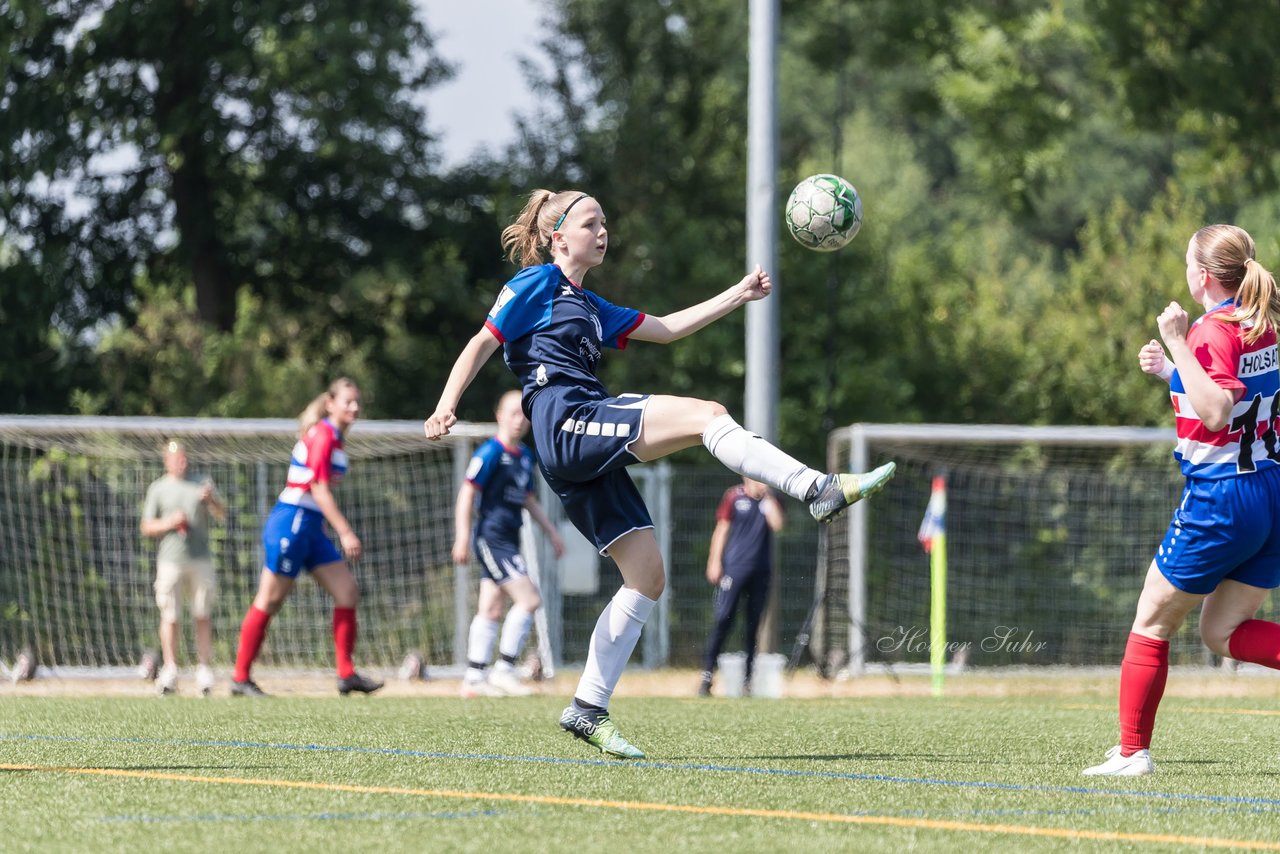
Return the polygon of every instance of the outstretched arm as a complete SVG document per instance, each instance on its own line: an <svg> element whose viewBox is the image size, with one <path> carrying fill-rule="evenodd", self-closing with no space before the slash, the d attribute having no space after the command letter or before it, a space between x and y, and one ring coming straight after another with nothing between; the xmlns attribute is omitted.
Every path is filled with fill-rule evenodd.
<svg viewBox="0 0 1280 854"><path fill-rule="evenodd" d="M687 336L723 317L743 304L763 298L771 292L772 286L770 276L757 264L755 269L737 283L716 296L696 305L659 317L648 315L630 335L630 339L666 344Z"/></svg>
<svg viewBox="0 0 1280 854"><path fill-rule="evenodd" d="M428 439L435 440L445 436L456 421L455 411L462 394L474 379L480 369L500 346L500 342L488 328L482 328L466 345L456 361L434 412L424 423L424 433Z"/></svg>

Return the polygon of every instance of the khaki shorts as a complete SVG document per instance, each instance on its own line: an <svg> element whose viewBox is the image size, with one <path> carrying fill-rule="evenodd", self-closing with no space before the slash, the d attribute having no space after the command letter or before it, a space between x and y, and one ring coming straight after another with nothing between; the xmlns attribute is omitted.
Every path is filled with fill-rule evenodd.
<svg viewBox="0 0 1280 854"><path fill-rule="evenodd" d="M155 585L156 602L160 609L163 622L174 622L179 619L181 612L180 592L185 592L191 603L192 614L197 620L210 617L213 603L216 597L216 581L212 561L206 559L180 563L165 561L158 561Z"/></svg>

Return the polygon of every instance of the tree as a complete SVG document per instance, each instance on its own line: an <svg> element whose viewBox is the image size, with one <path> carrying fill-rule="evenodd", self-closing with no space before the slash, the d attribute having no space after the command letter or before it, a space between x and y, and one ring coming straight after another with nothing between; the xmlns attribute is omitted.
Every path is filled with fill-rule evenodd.
<svg viewBox="0 0 1280 854"><path fill-rule="evenodd" d="M0 227L58 301L49 318L74 335L112 315L131 316L133 278L143 269L150 280L193 281L199 317L224 331L234 327L237 292L244 285L289 307L335 292L355 271L403 258L437 213L431 190L432 141L415 95L447 74L409 0L265 0L254 5L198 0L169 4L132 0L0 1L9 73L0 87L0 156L7 163L0 196Z"/></svg>

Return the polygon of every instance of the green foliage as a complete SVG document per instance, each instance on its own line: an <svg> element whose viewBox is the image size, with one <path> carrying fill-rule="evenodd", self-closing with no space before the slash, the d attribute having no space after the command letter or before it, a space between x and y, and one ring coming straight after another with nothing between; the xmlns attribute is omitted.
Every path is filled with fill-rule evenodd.
<svg viewBox="0 0 1280 854"><path fill-rule="evenodd" d="M736 0L549 0L544 51L553 61L529 70L537 95L508 154L437 175L432 138L416 95L449 74L406 0L276 0L253 7L197 1L176 10L138 2L110 3L97 18L87 3L0 2L9 74L0 85L0 149L9 168L0 182L0 317L10 333L0 345L0 379L16 411L229 414L288 414L331 375L349 372L365 385L371 416L418 417L432 405L453 360L512 271L499 257L497 235L533 187L579 187L599 196L610 219L610 258L588 284L616 302L660 315L717 293L742 274L744 234L748 8ZM821 456L829 427L858 420L1156 423L1166 418L1161 388L1133 370L1133 356L1164 302L1184 298L1178 259L1189 233L1206 220L1237 221L1254 233L1264 265L1280 265L1280 203L1268 141L1275 114L1267 24L1277 13L1209 0L1180 5L1102 0L785 2L781 16L779 202L801 177L825 170L847 176L862 193L867 221L852 245L830 256L803 251L786 237L779 214L778 296L782 314L781 439L805 457ZM664 349L641 344L605 360L603 378L611 389L696 395L742 408L744 312ZM463 401L461 417L482 418L513 378L495 358ZM94 166L115 150L137 161L118 174Z"/></svg>

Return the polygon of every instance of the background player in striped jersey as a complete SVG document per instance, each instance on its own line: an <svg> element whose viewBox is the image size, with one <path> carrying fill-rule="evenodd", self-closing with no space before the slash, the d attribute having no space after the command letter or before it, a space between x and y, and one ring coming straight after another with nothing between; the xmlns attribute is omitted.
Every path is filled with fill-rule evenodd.
<svg viewBox="0 0 1280 854"><path fill-rule="evenodd" d="M543 475L557 493L574 525L620 568L624 584L603 611L593 631L584 670L572 703L562 712L560 727L607 753L632 759L644 754L624 738L608 714L608 702L665 582L663 560L644 501L624 468L701 444L729 468L807 502L815 519L828 522L852 503L880 489L893 476L892 462L868 474L824 474L806 466L737 424L720 403L692 398L641 394L611 396L597 377L603 347L625 349L629 338L666 344L689 335L747 303L769 295L771 279L759 266L719 295L661 317L614 305L581 286L586 273L603 262L609 239L601 204L585 192L537 190L501 239L510 258L525 267L502 289L482 329L467 343L454 366L434 412L423 424L427 439L440 439L456 421L455 408L479 369L501 345L507 365L520 380Z"/></svg>
<svg viewBox="0 0 1280 854"><path fill-rule="evenodd" d="M1199 628L1204 643L1218 655L1280 669L1280 624L1253 619L1271 589L1280 586L1280 374L1277 368L1276 328L1280 318L1280 296L1273 275L1255 260L1254 241L1242 228L1211 224L1194 233L1186 252L1186 280L1192 298L1207 312L1189 326L1187 313L1174 301L1156 319L1169 356L1155 339L1138 354L1141 369L1169 380L1177 432L1176 456L1187 479L1182 499L1147 574L1121 667L1119 702L1120 744L1107 751L1106 761L1082 772L1090 776L1139 776L1155 771L1149 747L1168 672L1169 640L1195 606L1203 602Z"/></svg>
<svg viewBox="0 0 1280 854"><path fill-rule="evenodd" d="M471 624L468 643L468 666L462 684L463 697L529 694L529 690L518 678L515 666L541 602L540 593L520 553L520 532L525 508L547 535L558 559L564 553L564 543L535 496L533 475L534 456L521 442L529 426L521 405L521 392L513 389L502 396L495 410L498 434L481 445L473 456L457 498L452 559L459 564L469 563L471 541L482 567L477 612ZM486 674L498 638L503 606L502 593L511 601L498 644L499 657L490 674ZM472 523L473 509L477 510L474 527Z"/></svg>
<svg viewBox="0 0 1280 854"><path fill-rule="evenodd" d="M767 604L772 573L773 533L782 529L784 521L780 506L763 483L744 477L742 483L726 490L717 508L706 571L707 581L715 587L714 626L707 645L699 694L709 697L719 654L732 627L739 604L743 604L745 613L744 630L745 650L744 691L750 691L760 623Z"/></svg>
<svg viewBox="0 0 1280 854"><path fill-rule="evenodd" d="M292 591L298 575L306 570L334 599L333 626L339 694L370 693L383 686L356 673L351 659L357 635L356 609L360 590L342 555L356 560L362 552L362 543L339 508L332 490L346 474L348 461L342 438L359 416L361 395L354 381L340 377L299 415L300 439L293 448L286 484L267 520L263 536L266 559L257 593L242 623L232 689L232 695L262 696L264 692L250 679L250 670L265 637L267 626ZM323 530L325 520L339 534L341 553Z"/></svg>

